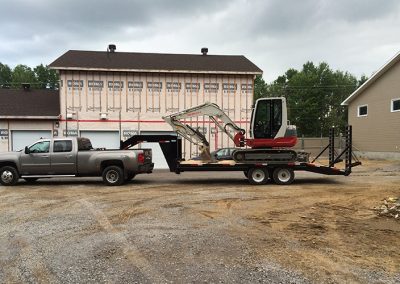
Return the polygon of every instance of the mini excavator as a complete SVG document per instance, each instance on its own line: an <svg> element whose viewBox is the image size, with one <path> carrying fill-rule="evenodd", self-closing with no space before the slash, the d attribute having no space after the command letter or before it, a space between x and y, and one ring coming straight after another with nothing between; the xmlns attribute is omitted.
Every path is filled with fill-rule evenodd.
<svg viewBox="0 0 400 284"><path fill-rule="evenodd" d="M262 98L257 100L251 113L250 130L250 138L245 137L246 132L231 120L223 110L217 105L209 102L162 118L171 126L175 132L192 143L199 146L200 156L203 161L209 161L213 158L210 154L209 143L205 137L200 131L185 123L185 120L201 116L209 117L212 122L233 141L236 147L241 147L233 152L233 158L236 162L245 163L287 163L294 162L298 159L296 151L288 149L295 146L297 142L297 135L296 126L290 124L287 119L287 109L285 97L274 97L270 98Z"/></svg>

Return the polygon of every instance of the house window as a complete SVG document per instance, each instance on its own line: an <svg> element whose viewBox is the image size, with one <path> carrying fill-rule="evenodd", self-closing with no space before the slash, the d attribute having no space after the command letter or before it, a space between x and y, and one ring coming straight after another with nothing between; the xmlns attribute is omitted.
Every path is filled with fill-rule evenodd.
<svg viewBox="0 0 400 284"><path fill-rule="evenodd" d="M396 112L400 111L400 98L395 98L397 99L392 99L391 102L391 112Z"/></svg>
<svg viewBox="0 0 400 284"><path fill-rule="evenodd" d="M360 117L367 116L368 114L368 105L360 105L362 106L358 106L358 117Z"/></svg>

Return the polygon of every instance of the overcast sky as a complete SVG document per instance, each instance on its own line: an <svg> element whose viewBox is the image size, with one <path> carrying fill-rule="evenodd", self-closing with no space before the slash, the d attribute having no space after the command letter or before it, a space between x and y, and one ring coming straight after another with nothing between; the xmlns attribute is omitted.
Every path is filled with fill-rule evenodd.
<svg viewBox="0 0 400 284"><path fill-rule="evenodd" d="M326 61L333 69L347 70L357 76L364 74L369 76L392 57L400 50L400 1L394 0L286 0L213 0L190 1L180 0L131 0L127 1L77 0L0 0L1 13L0 20L0 61L13 67L17 64L25 64L33 67L41 63L48 64L70 49L91 50L105 50L109 43L117 44L117 51L157 52L166 53L200 53L201 47L209 47L209 54L238 54L246 56L264 71L264 77L268 83L290 68L301 68L302 64L309 60L316 62Z"/></svg>

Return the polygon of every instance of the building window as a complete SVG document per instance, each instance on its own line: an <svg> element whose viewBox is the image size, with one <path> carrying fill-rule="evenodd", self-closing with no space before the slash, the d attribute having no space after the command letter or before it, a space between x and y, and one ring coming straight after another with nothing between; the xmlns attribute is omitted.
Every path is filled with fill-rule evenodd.
<svg viewBox="0 0 400 284"><path fill-rule="evenodd" d="M368 115L368 105L360 105L362 106L358 106L358 117L363 117Z"/></svg>
<svg viewBox="0 0 400 284"><path fill-rule="evenodd" d="M391 102L391 112L396 112L400 111L400 98L395 98L397 99L392 99Z"/></svg>

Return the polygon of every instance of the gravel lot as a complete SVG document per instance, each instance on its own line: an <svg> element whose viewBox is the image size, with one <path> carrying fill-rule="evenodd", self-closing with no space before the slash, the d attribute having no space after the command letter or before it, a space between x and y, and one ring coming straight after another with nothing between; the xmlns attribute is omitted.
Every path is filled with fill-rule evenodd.
<svg viewBox="0 0 400 284"><path fill-rule="evenodd" d="M167 283L171 282L280 283L400 283L400 221L393 218L378 217L373 209L385 198L400 196L400 162L364 161L364 165L356 168L350 177L330 177L299 172L293 185L287 186L269 184L265 186L249 186L242 173L183 173L179 175L162 171L136 177L132 182L120 187L105 187L99 178L77 179L41 180L31 185L22 181L15 187L0 187L0 282L55 283Z"/></svg>

